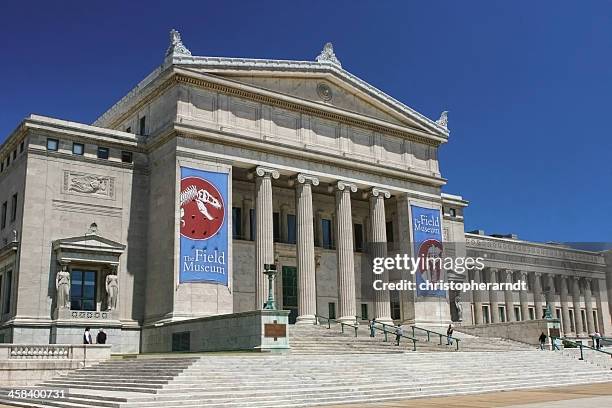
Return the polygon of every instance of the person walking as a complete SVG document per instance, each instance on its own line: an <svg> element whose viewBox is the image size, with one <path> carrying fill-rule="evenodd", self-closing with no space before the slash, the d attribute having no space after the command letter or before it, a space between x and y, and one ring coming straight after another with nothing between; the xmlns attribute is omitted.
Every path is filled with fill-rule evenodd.
<svg viewBox="0 0 612 408"><path fill-rule="evenodd" d="M83 343L86 344L93 344L93 342L89 327L86 327L83 337Z"/></svg>
<svg viewBox="0 0 612 408"><path fill-rule="evenodd" d="M597 330L594 334L594 343L595 348L599 350L600 349L602 344L601 343L601 335Z"/></svg>
<svg viewBox="0 0 612 408"><path fill-rule="evenodd" d="M104 328L100 328L97 334L96 339L96 343L99 344L105 344L106 342L107 336L103 329Z"/></svg>
<svg viewBox="0 0 612 408"><path fill-rule="evenodd" d="M403 336L403 330L401 326L398 326L395 331L396 339L396 346L399 346L401 337Z"/></svg>
<svg viewBox="0 0 612 408"><path fill-rule="evenodd" d="M453 344L452 339L452 335L454 330L451 324L450 323L447 329L447 345L451 345Z"/></svg>
<svg viewBox="0 0 612 408"><path fill-rule="evenodd" d="M560 351L560 348L561 342L559 338L555 337L552 342L553 350L553 351L556 350Z"/></svg>
<svg viewBox="0 0 612 408"><path fill-rule="evenodd" d="M540 350L544 350L544 346L546 341L547 336L546 336L543 331L539 337Z"/></svg>
<svg viewBox="0 0 612 408"><path fill-rule="evenodd" d="M376 322L375 318L370 321L370 327L369 325L370 331L370 337L373 338L375 337L375 331L376 327L375 326Z"/></svg>

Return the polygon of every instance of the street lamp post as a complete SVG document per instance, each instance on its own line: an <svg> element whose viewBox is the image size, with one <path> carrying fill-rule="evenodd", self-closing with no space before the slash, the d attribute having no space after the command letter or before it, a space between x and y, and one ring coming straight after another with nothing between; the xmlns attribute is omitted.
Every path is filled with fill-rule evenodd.
<svg viewBox="0 0 612 408"><path fill-rule="evenodd" d="M264 308L266 310L276 310L276 303L274 295L274 279L277 272L275 264L264 264L264 273L268 278L268 292L269 290L268 298L266 304Z"/></svg>

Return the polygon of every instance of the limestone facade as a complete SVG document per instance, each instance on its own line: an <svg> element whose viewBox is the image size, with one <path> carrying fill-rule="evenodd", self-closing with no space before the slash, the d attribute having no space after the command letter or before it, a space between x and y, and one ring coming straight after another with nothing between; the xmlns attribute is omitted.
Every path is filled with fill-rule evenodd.
<svg viewBox="0 0 612 408"><path fill-rule="evenodd" d="M359 317L428 324L445 324L452 320L451 298L419 299L412 293L373 293L369 254L412 254L410 205L414 204L442 211L443 240L452 244L447 250L458 256L481 250L477 240L505 243L509 241L464 234L463 213L467 200L440 192L446 181L440 174L437 149L449 139L446 112L437 122L429 119L343 69L329 44L316 61L295 61L193 57L174 32L164 63L91 125L32 115L24 120L0 148L0 203L7 202L7 221L0 231L0 280L1 294L0 341L22 343L80 343L83 327L105 327L114 351L139 352L142 329L177 320L261 309L268 291L261 269L265 263L276 263L279 273L275 290L278 306L291 311L290 319L311 323L317 314L347 320ZM231 234L228 287L206 283L178 283L180 166L230 174L229 227ZM585 311L585 328L609 331L605 269L602 254L562 249L545 259L559 263L569 253L590 259L563 269L534 264L507 263L525 247L539 248L539 244L521 243L521 248L499 250L509 257L492 263L474 279L512 279L522 272L567 275L571 300L576 293L569 280L578 275L579 294L573 307L556 294L552 299L562 309ZM65 308L57 304L56 275L65 269L93 292ZM487 293L463 298L465 319L481 323L484 314L496 321ZM495 304L518 306L523 315L532 308L540 314L536 293L520 299L518 294L509 293ZM104 285L107 275L117 273L119 290L116 307L110 308ZM413 279L391 271L384 280ZM87 310L73 308L87 303ZM10 205L16 195L14 214Z"/></svg>

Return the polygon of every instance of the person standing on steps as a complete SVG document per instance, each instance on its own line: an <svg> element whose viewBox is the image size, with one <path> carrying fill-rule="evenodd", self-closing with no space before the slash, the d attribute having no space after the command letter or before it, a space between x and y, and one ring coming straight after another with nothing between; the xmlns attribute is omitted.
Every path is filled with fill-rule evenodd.
<svg viewBox="0 0 612 408"><path fill-rule="evenodd" d="M374 338L375 336L375 326L376 322L375 318L370 321L370 337Z"/></svg>
<svg viewBox="0 0 612 408"><path fill-rule="evenodd" d="M451 345L453 344L452 339L452 335L454 330L451 324L449 324L447 331L447 345Z"/></svg>
<svg viewBox="0 0 612 408"><path fill-rule="evenodd" d="M544 346L546 341L547 336L546 336L543 331L539 337L540 350L544 350Z"/></svg>
<svg viewBox="0 0 612 408"><path fill-rule="evenodd" d="M89 327L86 327L83 337L83 343L86 344L93 344L93 342Z"/></svg>
<svg viewBox="0 0 612 408"><path fill-rule="evenodd" d="M401 326L398 326L395 331L396 337L396 346L399 346L401 337L403 336L403 330Z"/></svg>
<svg viewBox="0 0 612 408"><path fill-rule="evenodd" d="M557 350L560 351L560 345L561 343L559 338L555 337L552 342L553 351Z"/></svg>
<svg viewBox="0 0 612 408"><path fill-rule="evenodd" d="M99 344L105 344L106 342L107 336L103 329L104 328L100 328L97 334L96 339L96 343Z"/></svg>

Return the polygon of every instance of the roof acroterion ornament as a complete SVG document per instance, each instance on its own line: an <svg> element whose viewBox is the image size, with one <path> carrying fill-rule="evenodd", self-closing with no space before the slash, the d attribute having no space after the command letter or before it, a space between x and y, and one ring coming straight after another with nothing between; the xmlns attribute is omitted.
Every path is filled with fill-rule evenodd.
<svg viewBox="0 0 612 408"><path fill-rule="evenodd" d="M170 32L170 44L166 52L166 57L171 56L192 56L191 52L185 46L182 41L180 33L177 30L173 29Z"/></svg>
<svg viewBox="0 0 612 408"><path fill-rule="evenodd" d="M323 62L323 63L327 62L338 65L341 68L341 64L334 52L332 43L331 42L327 42L324 46L324 47L320 54L317 56L316 61L319 62Z"/></svg>
<svg viewBox="0 0 612 408"><path fill-rule="evenodd" d="M444 128L448 128L448 111L443 111L440 116L440 117L436 122L436 123Z"/></svg>

